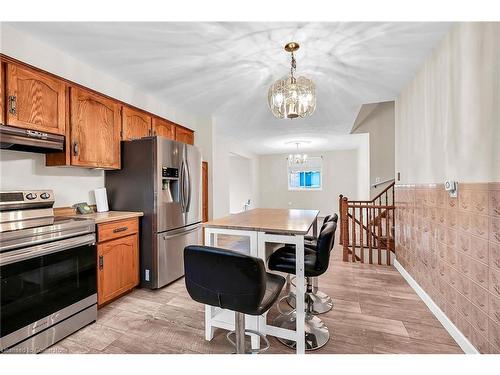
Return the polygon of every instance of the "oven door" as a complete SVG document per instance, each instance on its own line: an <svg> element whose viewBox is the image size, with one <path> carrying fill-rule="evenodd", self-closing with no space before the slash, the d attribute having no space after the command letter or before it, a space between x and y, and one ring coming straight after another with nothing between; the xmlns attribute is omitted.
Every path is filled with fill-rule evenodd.
<svg viewBox="0 0 500 375"><path fill-rule="evenodd" d="M70 305L72 310L79 306L78 302L86 299L90 301L89 297L96 294L96 258L95 235L89 234L44 244L0 254L0 283L1 288L0 325L1 329L0 350L4 350L12 345L57 323L67 317L80 311L64 311ZM80 306L82 310L88 307L88 302L86 306Z"/></svg>

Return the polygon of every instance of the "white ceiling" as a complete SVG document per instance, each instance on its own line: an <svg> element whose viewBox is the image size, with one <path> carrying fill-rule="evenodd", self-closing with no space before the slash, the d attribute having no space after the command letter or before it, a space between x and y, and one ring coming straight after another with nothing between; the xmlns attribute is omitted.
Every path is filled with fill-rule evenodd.
<svg viewBox="0 0 500 375"><path fill-rule="evenodd" d="M88 63L96 68L174 105L185 112L199 116L213 116L222 134L239 139L250 151L262 154L288 151L291 147L284 142L296 139L311 141L303 150L330 149L346 143L345 136L351 128L361 104L393 100L416 72L431 51L450 28L450 23L269 23L265 22L245 23L112 23L48 23L10 23L15 27ZM267 105L267 86L289 72L289 55L282 50L287 41L298 41L302 48L296 53L298 75L304 75L314 80L317 88L317 109L310 118L280 121L273 117Z"/></svg>

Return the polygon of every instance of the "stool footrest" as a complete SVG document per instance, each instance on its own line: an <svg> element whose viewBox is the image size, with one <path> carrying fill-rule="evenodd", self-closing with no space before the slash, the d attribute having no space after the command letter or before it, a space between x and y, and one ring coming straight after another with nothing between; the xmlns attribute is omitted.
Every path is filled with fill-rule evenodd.
<svg viewBox="0 0 500 375"><path fill-rule="evenodd" d="M247 329L244 330L245 334L253 334L259 336L265 343L265 347L258 349L250 349L249 351L245 350L247 354L251 354L262 353L268 350L270 346L269 340L267 338L264 334L255 330ZM231 331L227 333L226 337L229 342L236 348L236 343L230 336L234 335L237 333L235 331Z"/></svg>

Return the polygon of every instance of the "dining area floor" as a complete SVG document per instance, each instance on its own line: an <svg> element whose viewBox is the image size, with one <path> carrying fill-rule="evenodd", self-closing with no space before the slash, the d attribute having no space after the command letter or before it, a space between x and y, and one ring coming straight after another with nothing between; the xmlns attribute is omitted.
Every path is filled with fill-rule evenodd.
<svg viewBox="0 0 500 375"><path fill-rule="evenodd" d="M394 267L347 262L341 261L342 249L337 244L332 251L329 269L319 280L319 289L334 298L334 308L320 316L330 330L330 341L318 350L305 352L307 354L348 354L401 353L416 354L425 353L442 354L463 353L461 349ZM84 328L44 351L49 354L68 353L128 353L199 354L210 353L217 354L232 353L234 349L226 338L227 331L217 328L212 341L205 341L204 320L204 305L193 301L188 295L183 278L158 290L136 289L127 295L99 309L97 322ZM248 245L245 240L227 236L220 236L219 245L226 248L241 249ZM295 351L283 345L273 337L269 337L271 346L266 353L279 354L295 354ZM268 323L279 315L275 305L268 313ZM282 302L281 308L287 310L286 302Z"/></svg>

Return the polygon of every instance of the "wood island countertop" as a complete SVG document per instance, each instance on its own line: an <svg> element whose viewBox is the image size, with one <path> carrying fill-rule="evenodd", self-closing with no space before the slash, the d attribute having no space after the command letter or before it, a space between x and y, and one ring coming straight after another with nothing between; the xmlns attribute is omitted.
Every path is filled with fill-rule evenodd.
<svg viewBox="0 0 500 375"><path fill-rule="evenodd" d="M290 234L303 235L307 234L317 218L319 211L315 210L289 209L269 209L259 208L231 215L204 223L203 226L207 228L216 228L235 229L257 231L262 231L271 233Z"/></svg>
<svg viewBox="0 0 500 375"><path fill-rule="evenodd" d="M138 217L143 216L143 212L123 211L110 211L106 212L100 212L102 213L97 212L89 214L82 214L62 215L67 216L83 218L93 219L97 225L98 224L116 221Z"/></svg>

